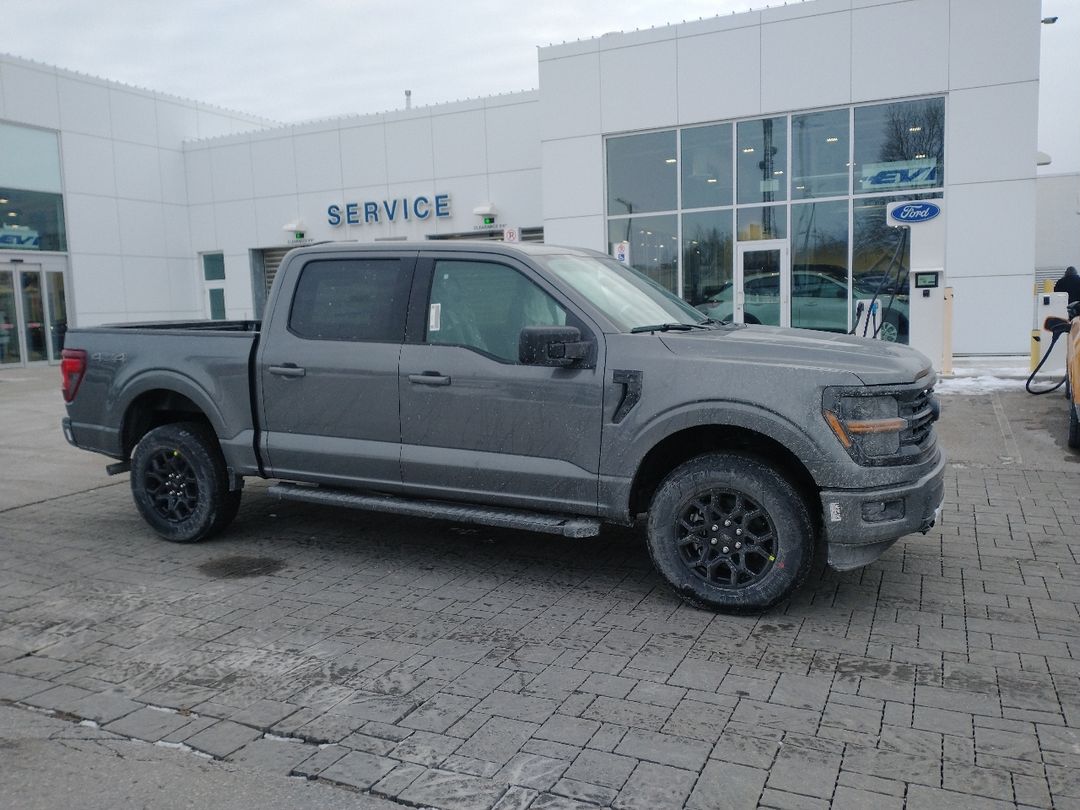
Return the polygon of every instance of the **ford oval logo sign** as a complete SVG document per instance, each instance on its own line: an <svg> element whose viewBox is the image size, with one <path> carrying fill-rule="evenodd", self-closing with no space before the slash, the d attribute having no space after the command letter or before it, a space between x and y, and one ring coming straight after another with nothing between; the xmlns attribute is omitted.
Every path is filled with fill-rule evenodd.
<svg viewBox="0 0 1080 810"><path fill-rule="evenodd" d="M939 206L929 202L921 202L901 205L894 209L891 215L894 220L907 223L922 222L928 221L935 218L940 214L941 210Z"/></svg>

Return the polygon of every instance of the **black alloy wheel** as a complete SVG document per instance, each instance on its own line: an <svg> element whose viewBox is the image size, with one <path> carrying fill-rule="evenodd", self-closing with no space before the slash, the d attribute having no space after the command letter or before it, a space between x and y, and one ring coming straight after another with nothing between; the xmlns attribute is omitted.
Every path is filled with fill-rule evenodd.
<svg viewBox="0 0 1080 810"><path fill-rule="evenodd" d="M676 538L684 564L695 574L707 582L723 587L740 588L752 585L766 576L776 559L776 531L770 516L759 504L743 493L727 489L715 489L686 500L677 521Z"/></svg>
<svg viewBox="0 0 1080 810"><path fill-rule="evenodd" d="M143 485L154 509L160 517L172 523L180 523L191 518L198 505L199 493L198 481L193 468L179 450L163 448L157 451L148 461L143 473Z"/></svg>
<svg viewBox="0 0 1080 810"><path fill-rule="evenodd" d="M216 437L207 425L191 422L164 425L151 430L139 441L132 455L130 483L135 504L143 518L161 537L174 542L196 542L210 537L224 529L236 516L240 504L241 490L229 490L229 475Z"/></svg>
<svg viewBox="0 0 1080 810"><path fill-rule="evenodd" d="M812 564L817 536L805 498L779 469L762 459L736 452L719 452L700 455L674 469L656 490L648 513L647 544L655 567L680 598L697 607L735 613L764 610L783 599L803 582Z"/></svg>

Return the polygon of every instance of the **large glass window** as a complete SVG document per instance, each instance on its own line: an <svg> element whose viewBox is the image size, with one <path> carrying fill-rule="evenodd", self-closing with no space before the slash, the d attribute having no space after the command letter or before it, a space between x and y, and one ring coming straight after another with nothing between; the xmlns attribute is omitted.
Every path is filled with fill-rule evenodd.
<svg viewBox="0 0 1080 810"><path fill-rule="evenodd" d="M681 134L682 184L682 209L732 205L732 127L729 123L715 126L699 127L683 130Z"/></svg>
<svg viewBox="0 0 1080 810"><path fill-rule="evenodd" d="M849 307L848 284L848 200L804 203L792 206L792 277L791 326L838 332L847 332Z"/></svg>
<svg viewBox="0 0 1080 810"><path fill-rule="evenodd" d="M796 200L810 198L848 195L849 189L849 109L844 109L792 116L792 198Z"/></svg>
<svg viewBox="0 0 1080 810"><path fill-rule="evenodd" d="M705 302L722 290L729 287L733 279L733 264L734 242L731 209L721 211L690 213L682 216L682 246L684 273L683 298L696 306Z"/></svg>
<svg viewBox="0 0 1080 810"><path fill-rule="evenodd" d="M786 199L787 135L787 117L778 117L751 121L740 122L737 126L736 154L737 168L738 203L769 203Z"/></svg>
<svg viewBox="0 0 1080 810"><path fill-rule="evenodd" d="M670 291L677 293L678 252L677 219L675 215L662 215L609 220L609 242L612 249L621 242L627 242L629 258L627 263Z"/></svg>
<svg viewBox="0 0 1080 810"><path fill-rule="evenodd" d="M785 238L787 234L787 206L781 205L739 208L737 216L738 224L738 237L740 241L768 240L781 238Z"/></svg>
<svg viewBox="0 0 1080 810"><path fill-rule="evenodd" d="M938 98L859 107L854 110L854 149L856 173L855 193L881 193L944 186L944 99Z"/></svg>
<svg viewBox="0 0 1080 810"><path fill-rule="evenodd" d="M17 363L21 362L20 341L13 276L12 272L0 271L0 364Z"/></svg>
<svg viewBox="0 0 1080 810"><path fill-rule="evenodd" d="M61 194L31 191L0 187L0 249L63 251L67 250L62 199Z"/></svg>
<svg viewBox="0 0 1080 810"><path fill-rule="evenodd" d="M608 211L611 215L674 210L676 206L677 167L676 131L671 130L609 139L607 143Z"/></svg>
<svg viewBox="0 0 1080 810"><path fill-rule="evenodd" d="M402 271L398 260L333 260L309 262L303 269L296 289L289 321L290 330L302 338L325 340L402 342L404 338L405 319L411 276Z"/></svg>
<svg viewBox="0 0 1080 810"><path fill-rule="evenodd" d="M559 326L567 324L567 313L562 306L530 280L510 267L492 262L457 261L447 260L436 263L431 289L427 329L428 343L456 345L472 348L506 362L518 363L520 331L527 326Z"/></svg>
<svg viewBox="0 0 1080 810"><path fill-rule="evenodd" d="M884 220L888 201L942 196L944 184L944 99L939 97L840 108L734 122L719 122L607 139L607 221L609 250L625 253L627 263L703 310L733 293L734 271L738 255L765 256L778 248L747 244L781 239L787 243L789 260L781 262L785 294L790 291L790 309L777 321L808 328L842 330L858 322L860 305L879 314L878 336L888 340L907 340L907 248L902 229L891 229Z"/></svg>
<svg viewBox="0 0 1080 810"><path fill-rule="evenodd" d="M7 157L18 155L18 160L8 159L0 160L0 187L5 187L55 193L62 192L58 140L56 132L9 124L0 123L0 155Z"/></svg>

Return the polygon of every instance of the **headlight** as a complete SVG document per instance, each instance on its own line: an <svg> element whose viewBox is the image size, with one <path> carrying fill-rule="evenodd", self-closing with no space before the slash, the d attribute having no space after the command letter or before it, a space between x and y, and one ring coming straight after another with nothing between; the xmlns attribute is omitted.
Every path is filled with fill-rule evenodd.
<svg viewBox="0 0 1080 810"><path fill-rule="evenodd" d="M834 398L832 402L826 401L823 413L826 420L842 445L850 451L854 450L868 457L881 457L897 453L900 448L900 434L907 426L907 421L899 416L899 407L895 396L842 396Z"/></svg>

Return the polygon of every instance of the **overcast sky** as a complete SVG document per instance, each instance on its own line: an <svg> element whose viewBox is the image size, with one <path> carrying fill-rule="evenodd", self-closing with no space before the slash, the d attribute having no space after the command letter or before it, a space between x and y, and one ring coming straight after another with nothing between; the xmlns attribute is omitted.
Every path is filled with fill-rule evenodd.
<svg viewBox="0 0 1080 810"><path fill-rule="evenodd" d="M338 0L2 0L4 36L0 48L12 54L69 69L287 122L401 108L406 88L411 89L415 106L535 88L538 84L536 46L739 11L765 4L748 0L547 0L531 3L484 0L414 0L410 3ZM1080 170L1080 0L1043 0L1043 14L1061 17L1056 25L1042 27L1043 52L1040 148L1053 156L1052 172Z"/></svg>

